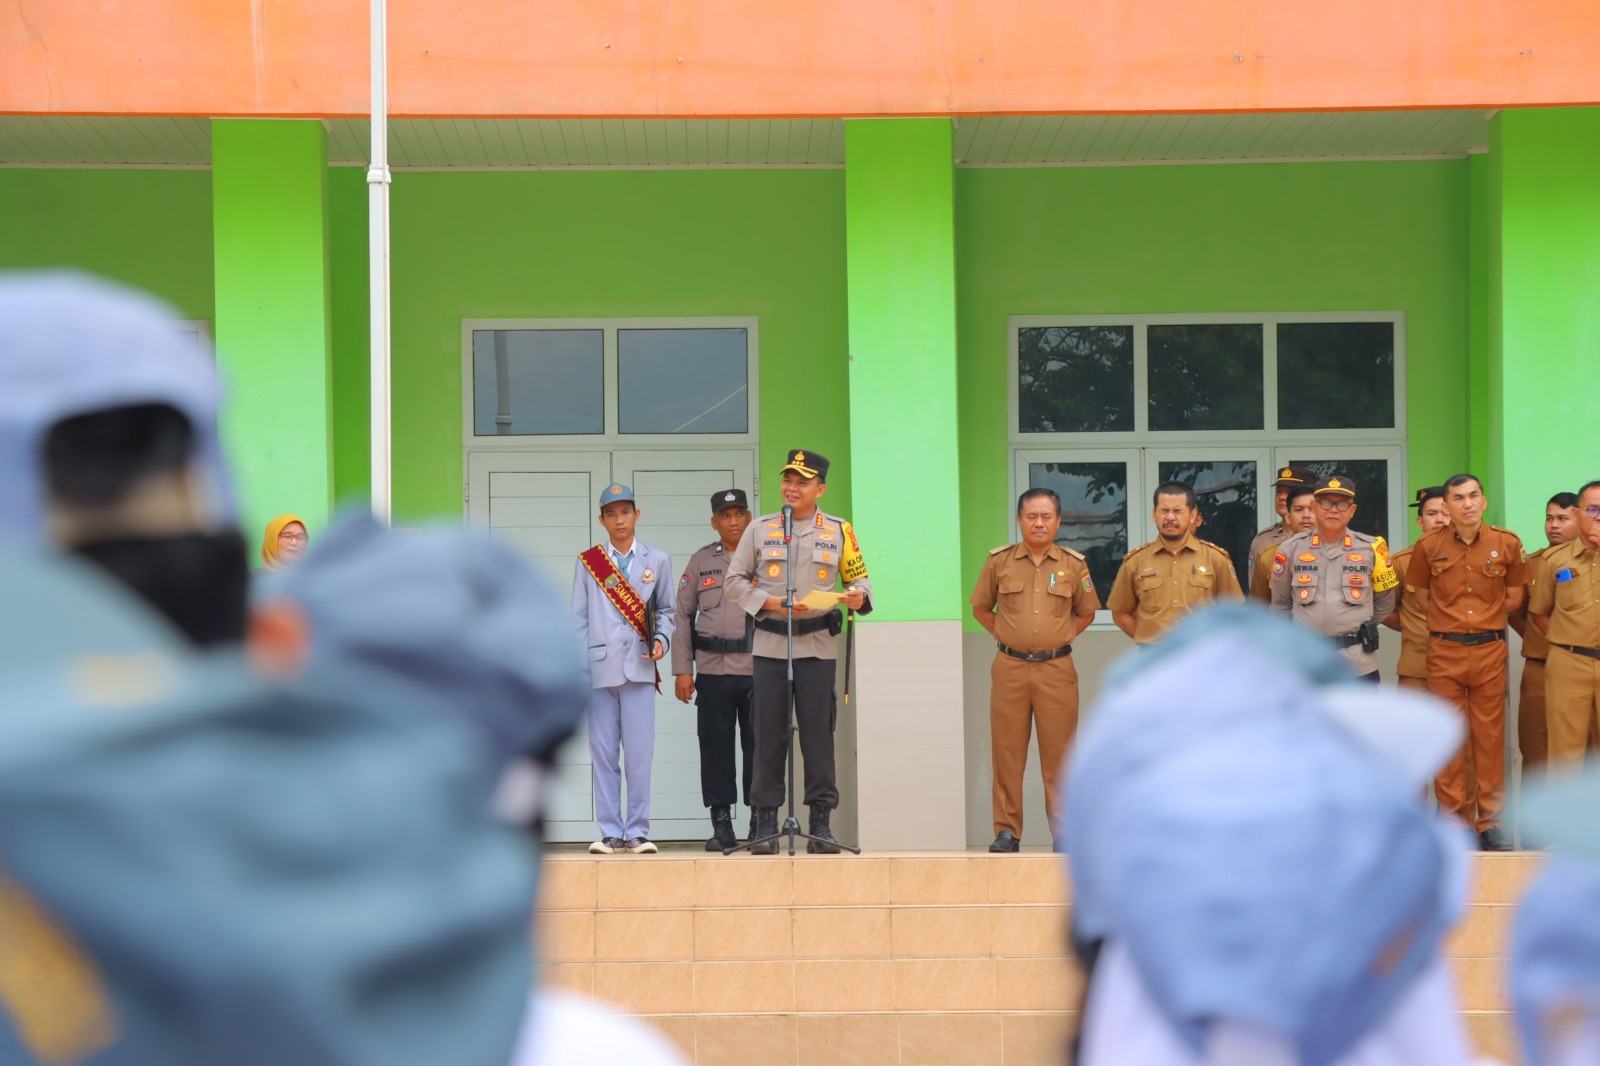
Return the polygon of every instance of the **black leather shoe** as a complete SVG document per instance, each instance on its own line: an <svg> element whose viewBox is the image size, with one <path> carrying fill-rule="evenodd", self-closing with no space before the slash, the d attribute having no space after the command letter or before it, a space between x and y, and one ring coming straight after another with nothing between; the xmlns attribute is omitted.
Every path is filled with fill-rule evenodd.
<svg viewBox="0 0 1600 1066"><path fill-rule="evenodd" d="M763 842L752 845L748 850L754 855L774 855L778 850L776 808L755 808L755 828L752 838Z"/></svg>
<svg viewBox="0 0 1600 1066"><path fill-rule="evenodd" d="M1020 848L1020 840L1008 829L1000 832L988 848L990 853L1018 853Z"/></svg>
<svg viewBox="0 0 1600 1066"><path fill-rule="evenodd" d="M757 839L757 816L755 808L751 807L750 816L746 841Z"/></svg>
<svg viewBox="0 0 1600 1066"><path fill-rule="evenodd" d="M1478 834L1481 851L1498 852L1509 852L1514 850L1510 837L1502 828L1495 826L1482 831Z"/></svg>
<svg viewBox="0 0 1600 1066"><path fill-rule="evenodd" d="M711 812L713 835L706 841L705 850L709 852L718 852L736 847L738 843L732 824L731 808L727 806L712 806Z"/></svg>
<svg viewBox="0 0 1600 1066"><path fill-rule="evenodd" d="M821 839L807 842L807 852L813 854L838 854L840 849L828 823L832 809L820 806L811 806L808 835Z"/></svg>

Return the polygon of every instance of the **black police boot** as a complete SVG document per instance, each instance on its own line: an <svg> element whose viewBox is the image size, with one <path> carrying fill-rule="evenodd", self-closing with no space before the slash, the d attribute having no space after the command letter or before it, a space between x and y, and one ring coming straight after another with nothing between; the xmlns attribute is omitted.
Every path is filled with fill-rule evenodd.
<svg viewBox="0 0 1600 1066"><path fill-rule="evenodd" d="M717 852L736 847L738 842L733 829L731 807L724 805L711 807L712 836L706 841L705 850L709 852Z"/></svg>
<svg viewBox="0 0 1600 1066"><path fill-rule="evenodd" d="M826 807L814 805L810 807L809 835L821 839L808 841L807 852L813 854L837 854L840 850L836 840L832 834L829 824L831 809Z"/></svg>
<svg viewBox="0 0 1600 1066"><path fill-rule="evenodd" d="M751 838L763 841L748 848L751 854L762 855L776 854L778 850L778 839L777 808L767 807L754 808L755 823Z"/></svg>
<svg viewBox="0 0 1600 1066"><path fill-rule="evenodd" d="M757 839L757 816L755 808L752 807L750 811L750 817L748 829L747 841Z"/></svg>
<svg viewBox="0 0 1600 1066"><path fill-rule="evenodd" d="M1493 826L1478 833L1481 851L1506 852L1514 850L1509 836L1500 826Z"/></svg>

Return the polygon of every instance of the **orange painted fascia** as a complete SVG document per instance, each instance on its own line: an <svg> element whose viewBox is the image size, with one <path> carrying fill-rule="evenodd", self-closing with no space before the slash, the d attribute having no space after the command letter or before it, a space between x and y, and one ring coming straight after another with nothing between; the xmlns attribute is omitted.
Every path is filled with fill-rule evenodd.
<svg viewBox="0 0 1600 1066"><path fill-rule="evenodd" d="M400 117L755 117L1275 111L1592 104L1600 100L1600 7L1587 0L1343 0L813 0L787 4L753 0L392 0L390 6L391 112ZM15 0L0 16L0 113L359 117L368 109L367 4L360 0Z"/></svg>

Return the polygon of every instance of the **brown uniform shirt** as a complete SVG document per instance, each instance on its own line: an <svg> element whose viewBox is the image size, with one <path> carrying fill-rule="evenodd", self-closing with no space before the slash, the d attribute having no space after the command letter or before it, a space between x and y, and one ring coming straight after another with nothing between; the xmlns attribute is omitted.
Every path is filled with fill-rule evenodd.
<svg viewBox="0 0 1600 1066"><path fill-rule="evenodd" d="M1543 660L1548 658L1549 646L1548 637L1534 624L1529 622L1524 625L1521 653L1524 659ZM1529 597L1544 575L1548 555L1555 549L1551 545L1528 554L1527 560ZM1525 599L1524 603L1511 617L1524 621L1530 612L1530 600Z"/></svg>
<svg viewBox="0 0 1600 1066"><path fill-rule="evenodd" d="M796 597L802 599L813 591L837 592L842 571L848 574L850 565L856 567L860 576L843 584L845 589L861 588L867 596L858 614L867 615L873 608L871 586L850 523L818 509L813 517L793 521L793 551ZM785 597L787 584L785 570L790 551L783 538L781 513L760 516L747 528L729 562L724 590L742 610L758 619L783 623L785 612L762 610L767 596ZM795 658L837 659L839 638L824 629L794 637ZM785 659L787 638L784 632L769 632L758 628L754 636L754 654L763 657ZM822 617L825 612L807 611L794 615L795 622Z"/></svg>
<svg viewBox="0 0 1600 1066"><path fill-rule="evenodd" d="M1600 647L1600 554L1590 549L1580 538L1548 550L1539 580L1529 588L1529 613L1550 616L1548 643L1593 648Z"/></svg>
<svg viewBox="0 0 1600 1066"><path fill-rule="evenodd" d="M1385 540L1350 530L1339 540L1324 541L1316 531L1297 534L1281 543L1273 557L1272 610L1329 637L1353 634L1365 622L1384 619L1393 611L1399 579L1390 564ZM1342 648L1341 653L1359 676L1378 670L1376 655L1357 644Z"/></svg>
<svg viewBox="0 0 1600 1066"><path fill-rule="evenodd" d="M1421 539L1414 547L1404 580L1414 589L1429 589L1431 598L1426 618L1430 632L1467 633L1502 631L1507 627L1506 590L1527 585L1528 575L1522 543L1515 533L1484 523L1470 546L1460 538L1453 523Z"/></svg>
<svg viewBox="0 0 1600 1066"><path fill-rule="evenodd" d="M1404 582L1415 544L1394 554L1392 562L1395 571L1403 579L1397 588L1401 646L1397 675L1401 677L1427 678L1426 656L1429 637L1428 623L1419 598Z"/></svg>
<svg viewBox="0 0 1600 1066"><path fill-rule="evenodd" d="M703 674L749 676L753 673L751 652L726 652L692 649L693 636L730 639L744 639L750 617L724 592L728 557L720 540L700 548L689 560L678 584L676 596L677 638L673 643L671 655L672 673L678 675L694 672Z"/></svg>
<svg viewBox="0 0 1600 1066"><path fill-rule="evenodd" d="M1189 534L1177 550L1168 549L1160 537L1125 555L1106 605L1115 614L1135 614L1134 641L1139 644L1151 643L1193 610L1217 599L1239 601L1245 598L1226 550Z"/></svg>
<svg viewBox="0 0 1600 1066"><path fill-rule="evenodd" d="M1249 597L1265 604L1271 604L1271 581L1275 555L1281 540L1269 542L1255 557L1252 568Z"/></svg>
<svg viewBox="0 0 1600 1066"><path fill-rule="evenodd" d="M1262 552L1274 548L1290 535L1283 521L1280 521L1258 532L1252 540L1248 550L1248 558L1252 560L1258 560Z"/></svg>
<svg viewBox="0 0 1600 1066"><path fill-rule="evenodd" d="M1025 544L1019 543L992 550L982 568L969 603L979 611L993 610L996 640L1015 650L1030 652L1055 650L1072 642L1078 630L1073 618L1091 615L1102 606L1082 554L1052 543L1041 564L1035 564Z"/></svg>

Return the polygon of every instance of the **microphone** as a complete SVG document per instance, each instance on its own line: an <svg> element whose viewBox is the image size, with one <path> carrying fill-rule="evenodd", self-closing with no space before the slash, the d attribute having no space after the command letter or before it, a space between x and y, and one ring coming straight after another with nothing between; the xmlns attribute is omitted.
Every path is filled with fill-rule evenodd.
<svg viewBox="0 0 1600 1066"><path fill-rule="evenodd" d="M782 508L783 532L783 537L786 544L790 542L792 538L792 531L793 509L791 505L785 504Z"/></svg>

